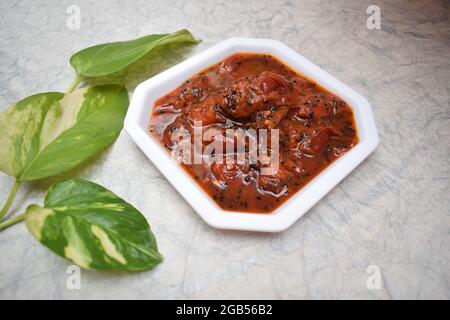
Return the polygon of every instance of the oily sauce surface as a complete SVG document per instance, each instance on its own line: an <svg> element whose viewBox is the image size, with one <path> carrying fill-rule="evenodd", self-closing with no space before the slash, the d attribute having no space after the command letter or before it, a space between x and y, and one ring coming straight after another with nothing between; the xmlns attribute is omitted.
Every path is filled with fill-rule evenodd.
<svg viewBox="0 0 450 320"><path fill-rule="evenodd" d="M262 163L251 164L225 163L180 164L189 174L210 196L218 206L226 210L261 213L270 213L309 182L330 164L359 142L352 110L346 102L305 77L293 71L271 55L239 53L231 56L186 81L175 90L156 101L150 118L149 131L169 152L173 148L172 133L177 129L187 130L194 136L194 122L201 121L204 128L214 128L225 133L225 129L279 129L279 168L276 173L269 175L261 175ZM210 142L202 141L203 148Z"/></svg>

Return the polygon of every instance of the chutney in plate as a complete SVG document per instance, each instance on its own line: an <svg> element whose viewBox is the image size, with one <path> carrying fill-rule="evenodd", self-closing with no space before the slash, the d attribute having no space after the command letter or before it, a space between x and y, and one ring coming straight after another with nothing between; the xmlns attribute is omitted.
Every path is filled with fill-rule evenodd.
<svg viewBox="0 0 450 320"><path fill-rule="evenodd" d="M213 131L218 135L211 139L201 139L200 146L202 152L221 135L224 145L223 151L228 161L217 162L205 161L200 162L186 161L179 163L183 168L220 208L229 211L256 213L271 213L306 185L338 158L342 156L358 143L357 129L352 109L345 101L300 73L293 70L275 57L267 54L249 53L236 53L185 81L173 91L158 99L152 109L148 130L159 143L171 153L176 148L179 141L174 134L180 130L191 134L189 138L194 146L194 138L200 122L202 132ZM277 130L277 163L276 170L264 170L269 165L261 161L252 161L249 148L244 148L242 158L238 161L237 149L227 149L225 146L230 137L226 133L233 129L237 131L266 131L270 133ZM231 137L234 143L235 137Z"/></svg>

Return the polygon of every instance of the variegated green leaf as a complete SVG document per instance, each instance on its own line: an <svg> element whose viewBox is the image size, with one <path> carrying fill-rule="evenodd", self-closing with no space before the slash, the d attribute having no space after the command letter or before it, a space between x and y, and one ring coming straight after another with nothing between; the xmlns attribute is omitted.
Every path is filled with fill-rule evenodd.
<svg viewBox="0 0 450 320"><path fill-rule="evenodd" d="M20 181L39 179L63 173L77 166L114 142L120 133L128 105L128 93L124 87L115 85L108 85L79 89L70 94L65 95L61 93L44 93L31 96L13 105L0 115L0 149L2 153L0 160L0 170L15 177Z"/></svg>
<svg viewBox="0 0 450 320"><path fill-rule="evenodd" d="M19 177L21 174L38 152L39 148L39 139L41 130L47 113L51 106L55 104L63 98L65 94L53 92L32 95L18 102L0 114L0 170L11 176Z"/></svg>
<svg viewBox="0 0 450 320"><path fill-rule="evenodd" d="M109 75L121 71L140 59L149 54L157 47L169 44L191 45L199 43L188 30L181 30L171 34L155 34L142 37L134 40L102 44L84 49L74 54L70 59L71 64L79 76L88 77L97 77Z"/></svg>
<svg viewBox="0 0 450 320"><path fill-rule="evenodd" d="M43 207L32 205L27 208L25 220L28 228L35 238L56 253L84 268L99 270L139 271L151 268L163 260L158 251L156 241L144 216L134 207L100 185L84 180L72 179L55 184L47 193Z"/></svg>

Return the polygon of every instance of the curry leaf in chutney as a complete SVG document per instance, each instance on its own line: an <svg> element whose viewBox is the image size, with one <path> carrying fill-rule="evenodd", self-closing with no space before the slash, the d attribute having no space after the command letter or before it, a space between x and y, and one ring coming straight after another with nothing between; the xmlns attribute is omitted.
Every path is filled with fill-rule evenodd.
<svg viewBox="0 0 450 320"><path fill-rule="evenodd" d="M180 44L193 45L199 43L188 30L184 29L171 34L155 34L128 41L109 43L98 45L84 49L74 54L70 59L71 64L79 76L88 77L97 77L109 75L121 71L140 59L149 54L157 47L169 44Z"/></svg>
<svg viewBox="0 0 450 320"><path fill-rule="evenodd" d="M56 183L47 193L43 207L32 205L27 208L25 215L26 225L35 238L57 254L75 263L84 268L98 270L141 271L151 268L163 260L158 250L156 241L144 216L134 207L100 185L82 179L73 179Z"/></svg>
<svg viewBox="0 0 450 320"><path fill-rule="evenodd" d="M13 105L0 115L0 149L2 153L0 160L0 170L15 177L19 181L24 181L40 179L63 173L77 166L114 142L118 136L123 126L123 122L129 103L127 90L123 86L111 85L79 89L67 95L60 93L43 93L34 95L24 99Z"/></svg>

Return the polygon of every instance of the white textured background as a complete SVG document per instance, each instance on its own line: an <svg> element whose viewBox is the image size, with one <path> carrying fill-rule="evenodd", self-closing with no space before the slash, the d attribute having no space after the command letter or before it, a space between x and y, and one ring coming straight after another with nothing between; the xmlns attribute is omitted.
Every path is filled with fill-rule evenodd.
<svg viewBox="0 0 450 320"><path fill-rule="evenodd" d="M134 274L99 273L82 271L82 290L69 291L66 287L68 262L56 256L34 240L22 223L0 233L0 298L356 298L450 298L450 5L448 1L298 1L294 0L224 1L62 1L9 1L0 2L0 110L30 94L46 91L65 91L74 78L68 60L71 53L88 46L104 42L129 39L151 33L164 33L186 28L205 41L194 51L199 51L231 36L268 37L284 42L368 98L373 106L381 141L375 153L290 229L280 234L262 234L214 230L202 221L139 150L124 131L113 146L74 174L101 183L139 208L150 221L165 261L152 271ZM43 194L52 181L24 185L12 209L20 214L30 202L41 203ZM366 9L369 4L378 4L382 11L381 30L367 30L366 25ZM372 264L379 265L383 276L381 290L368 290L366 268ZM81 30L69 30L66 26L67 8L72 3L81 7ZM14 179L0 173L0 200L4 201Z"/></svg>

